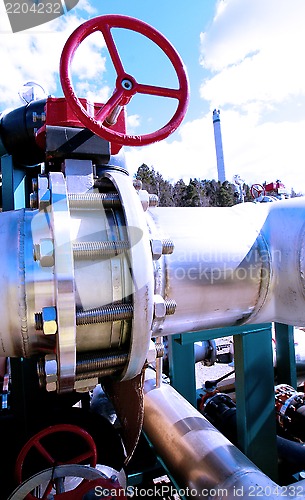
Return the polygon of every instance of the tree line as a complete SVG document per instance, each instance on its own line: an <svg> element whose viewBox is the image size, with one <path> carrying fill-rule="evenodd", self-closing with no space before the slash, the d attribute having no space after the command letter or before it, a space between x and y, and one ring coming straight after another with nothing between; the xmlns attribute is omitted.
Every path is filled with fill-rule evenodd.
<svg viewBox="0 0 305 500"><path fill-rule="evenodd" d="M226 181L222 183L215 180L208 180L190 179L188 185L181 179L173 184L163 178L161 174L150 167L143 163L138 169L135 175L135 179L141 180L143 189L147 190L151 194L156 194L159 199L159 206L188 207L229 207L241 202L238 186ZM242 188L243 190L244 201L253 201L248 184L243 184Z"/></svg>

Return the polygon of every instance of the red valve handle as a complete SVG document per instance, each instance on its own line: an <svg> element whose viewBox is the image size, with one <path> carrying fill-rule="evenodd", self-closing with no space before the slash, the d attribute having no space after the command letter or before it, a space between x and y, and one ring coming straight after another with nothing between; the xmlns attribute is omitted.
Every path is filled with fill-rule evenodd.
<svg viewBox="0 0 305 500"><path fill-rule="evenodd" d="M250 189L252 197L256 199L257 198L262 194L265 195L265 188L260 184L253 184Z"/></svg>
<svg viewBox="0 0 305 500"><path fill-rule="evenodd" d="M184 65L179 55L167 39L160 33L149 25L135 18L119 15L107 15L97 17L86 22L77 28L68 39L63 50L60 63L60 76L62 88L69 105L75 114L83 124L87 128L97 135L111 142L131 146L143 146L164 139L177 129L186 113L189 97L189 85ZM76 95L72 83L70 67L75 51L83 40L92 33L97 31L101 31L117 74L115 88L113 94L100 110L97 117L90 116L85 109ZM168 88L138 83L133 77L125 72L124 68L111 33L111 28L122 28L135 31L147 37L158 45L164 52L170 60L177 74L179 85L178 89ZM178 99L178 105L174 114L167 124L155 132L143 135L130 135L112 130L107 125L106 120L118 106L125 106L136 93Z"/></svg>
<svg viewBox="0 0 305 500"><path fill-rule="evenodd" d="M23 447L18 455L15 468L15 475L19 485L23 481L22 474L23 468L26 458L31 450L35 448L40 455L52 466L63 464L61 463L47 450L46 446L42 444L43 439L53 434L64 433L73 433L80 437L88 447L87 451L75 457L72 457L64 463L68 464L78 464L89 460L89 464L91 467L95 467L97 462L97 453L96 446L93 439L89 433L83 429L77 426L68 424L58 424L46 428L31 437ZM50 482L42 498L47 498L47 496L50 492L52 488L52 482ZM29 500L34 500L37 498L30 494L25 497Z"/></svg>

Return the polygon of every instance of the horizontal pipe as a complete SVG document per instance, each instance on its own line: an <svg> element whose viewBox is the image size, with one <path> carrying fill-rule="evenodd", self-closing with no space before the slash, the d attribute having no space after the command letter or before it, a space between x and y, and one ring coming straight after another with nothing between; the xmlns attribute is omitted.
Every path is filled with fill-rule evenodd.
<svg viewBox="0 0 305 500"><path fill-rule="evenodd" d="M285 491L264 474L209 422L169 384L163 383L157 388L155 382L155 373L147 368L144 389L144 430L161 458L180 487L188 492L187 497L235 500L237 496L249 498L253 496L267 499L278 499L281 495L285 496ZM290 498L304 498L304 491L290 489Z"/></svg>
<svg viewBox="0 0 305 500"><path fill-rule="evenodd" d="M152 233L158 234L160 238L169 238L173 241L175 248L172 256L162 256L159 262L163 280L159 279L167 298L175 299L177 303L176 314L164 320L162 335L245 324L255 324L273 321L292 325L305 326L305 291L305 198L301 197L267 204L244 203L230 208L164 207L149 210L147 216Z"/></svg>

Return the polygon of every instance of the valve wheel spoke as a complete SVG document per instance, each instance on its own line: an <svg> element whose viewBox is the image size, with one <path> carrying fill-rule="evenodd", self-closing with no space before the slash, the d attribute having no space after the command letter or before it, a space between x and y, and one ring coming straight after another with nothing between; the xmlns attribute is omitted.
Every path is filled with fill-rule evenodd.
<svg viewBox="0 0 305 500"><path fill-rule="evenodd" d="M179 100L182 98L182 94L181 89L173 89L169 88L150 85L141 84L137 84L136 90L137 92L138 93L157 96L163 97L174 98Z"/></svg>
<svg viewBox="0 0 305 500"><path fill-rule="evenodd" d="M99 29L102 33L110 56L118 76L125 73L122 62L120 57L110 29L112 27L108 25L110 24L106 24Z"/></svg>
<svg viewBox="0 0 305 500"><path fill-rule="evenodd" d="M116 89L105 105L103 105L97 113L95 119L98 119L100 123L104 122L111 113L116 107L121 105L121 102L124 96L124 92L123 89Z"/></svg>
<svg viewBox="0 0 305 500"><path fill-rule="evenodd" d="M46 459L50 464L51 465L55 464L55 460L42 444L41 445L40 439L36 439L38 440L33 441L33 445L42 456L42 457Z"/></svg>

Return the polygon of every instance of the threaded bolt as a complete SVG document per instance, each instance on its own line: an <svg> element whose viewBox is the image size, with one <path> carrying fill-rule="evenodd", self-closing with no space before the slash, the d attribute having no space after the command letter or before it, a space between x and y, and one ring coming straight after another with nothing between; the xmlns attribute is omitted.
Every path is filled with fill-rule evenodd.
<svg viewBox="0 0 305 500"><path fill-rule="evenodd" d="M35 325L35 329L38 331L42 331L43 329L43 323L42 312L38 312L40 313L35 313L34 317Z"/></svg>
<svg viewBox="0 0 305 500"><path fill-rule="evenodd" d="M102 257L110 257L115 256L129 249L130 246L128 241L95 241L91 242L81 242L73 243L73 253L75 260L96 259Z"/></svg>
<svg viewBox="0 0 305 500"><path fill-rule="evenodd" d="M177 305L176 301L172 299L169 299L165 300L166 315L173 315L175 313Z"/></svg>
<svg viewBox="0 0 305 500"><path fill-rule="evenodd" d="M114 303L116 304L111 304L97 308L86 310L78 310L76 313L76 326L116 321L125 320L131 319L133 315L133 305L129 303Z"/></svg>
<svg viewBox="0 0 305 500"><path fill-rule="evenodd" d="M171 299L167 299L165 300L160 294L156 294L155 296L154 294L154 319L159 320L163 320L166 315L171 315L175 313L176 307L177 305L175 300Z"/></svg>
<svg viewBox="0 0 305 500"><path fill-rule="evenodd" d="M106 193L88 192L86 193L68 193L69 205L70 209L74 209L99 208L103 206L106 208L120 206L120 201L119 197L117 193Z"/></svg>
<svg viewBox="0 0 305 500"><path fill-rule="evenodd" d="M93 324L110 322L115 321L127 320L132 319L133 315L133 305L129 303L114 303L116 304L111 304L97 308L86 310L76 310L76 324L77 326ZM34 320L35 318L35 327L37 331L43 330L43 317L42 313L35 313Z"/></svg>
<svg viewBox="0 0 305 500"><path fill-rule="evenodd" d="M94 353L88 356L87 353L77 355L76 366L76 375L89 372L97 372L106 369L110 368L123 366L126 362L128 358L128 353L115 352L111 352L101 356L98 354Z"/></svg>
<svg viewBox="0 0 305 500"><path fill-rule="evenodd" d="M156 358L162 358L164 355L164 344L159 342L156 342L155 344L156 354Z"/></svg>
<svg viewBox="0 0 305 500"><path fill-rule="evenodd" d="M172 240L168 239L164 239L163 241L162 239L162 254L172 254L174 250L174 244Z"/></svg>
<svg viewBox="0 0 305 500"><path fill-rule="evenodd" d="M86 373L81 373L76 376L75 379L76 382L84 380L104 377L113 375L121 368L119 367L108 367L110 368L105 368L100 370Z"/></svg>

